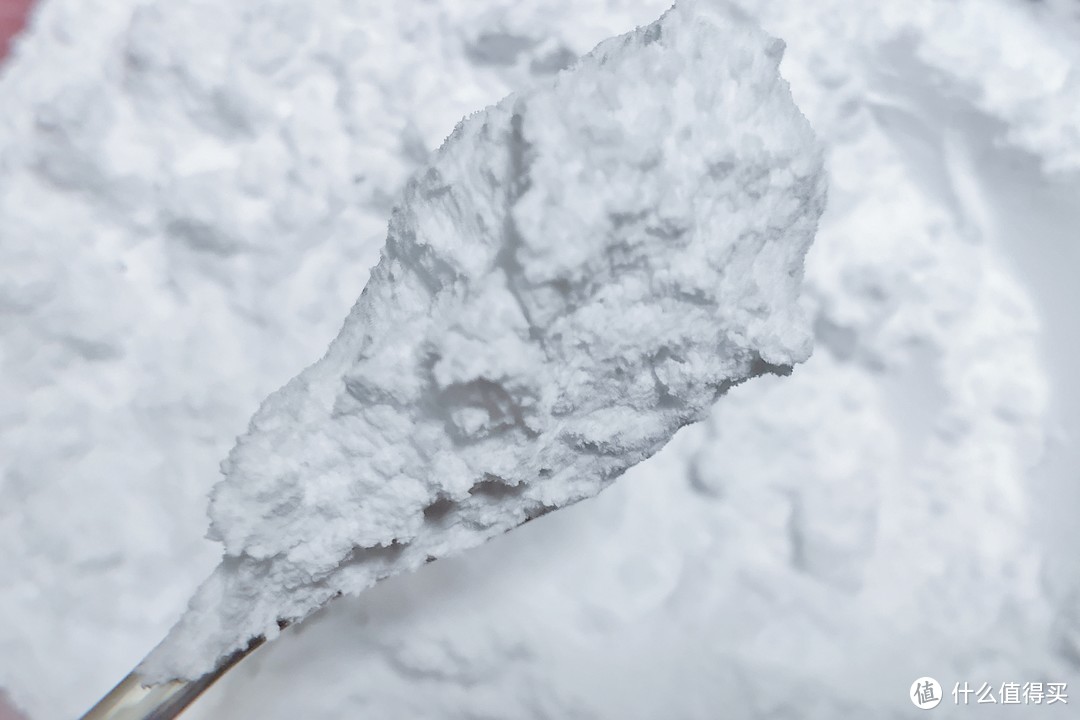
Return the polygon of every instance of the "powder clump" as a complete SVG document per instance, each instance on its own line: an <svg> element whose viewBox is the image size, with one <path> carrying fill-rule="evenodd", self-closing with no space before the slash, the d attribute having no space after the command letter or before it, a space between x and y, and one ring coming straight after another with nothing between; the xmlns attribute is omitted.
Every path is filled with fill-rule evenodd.
<svg viewBox="0 0 1080 720"><path fill-rule="evenodd" d="M803 261L824 205L825 186L820 147L778 71L783 45L725 2L682 2L652 25L609 40L553 79L463 120L426 167L409 182L391 218L383 256L327 355L266 400L230 455L211 500L211 535L225 544L225 557L175 628L139 669L149 681L198 676L255 635L275 635L279 620L304 618L336 594L360 592L385 577L480 543L539 515L596 494L628 468L654 454L684 425L703 419L717 397L739 381L767 372L785 373L810 354L810 329L797 304Z"/></svg>

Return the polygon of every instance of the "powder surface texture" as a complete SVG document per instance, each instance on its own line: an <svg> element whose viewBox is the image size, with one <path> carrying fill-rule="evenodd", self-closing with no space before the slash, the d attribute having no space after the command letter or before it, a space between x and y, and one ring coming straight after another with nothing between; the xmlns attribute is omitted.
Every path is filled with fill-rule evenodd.
<svg viewBox="0 0 1080 720"><path fill-rule="evenodd" d="M1072 682L1080 668L1079 445L1080 429L1077 203L1080 8L1074 0L820 0L742 0L741 5L787 45L780 71L826 148L830 200L806 263L805 296L817 350L787 378L767 376L731 389L707 421L690 427L604 492L467 551L337 600L239 665L185 713L193 719L273 720L362 718L575 720L911 718L913 678L932 674L947 691L940 714L986 719L1069 714L1070 706L951 705L953 683ZM68 720L84 711L162 639L221 556L221 544L206 539L206 499L224 458L263 399L321 356L378 260L388 218L404 187L464 115L553 74L606 38L648 23L669 8L669 0L324 0L43 0L0 72L0 289L0 685L31 720Z"/></svg>
<svg viewBox="0 0 1080 720"><path fill-rule="evenodd" d="M594 495L630 467L660 450L681 426L703 419L719 395L746 379L770 371L786 374L810 353L810 324L797 305L803 259L824 206L825 187L820 148L777 70L783 47L732 6L705 0L681 3L653 24L607 42L551 80L465 119L408 186L391 219L383 257L327 355L266 401L224 465L225 478L213 491L211 534L225 543L226 559L193 600L188 614L141 668L149 680L198 676L257 634L276 634L277 620L300 620L336 594L360 592L381 579L477 544L539 515Z"/></svg>

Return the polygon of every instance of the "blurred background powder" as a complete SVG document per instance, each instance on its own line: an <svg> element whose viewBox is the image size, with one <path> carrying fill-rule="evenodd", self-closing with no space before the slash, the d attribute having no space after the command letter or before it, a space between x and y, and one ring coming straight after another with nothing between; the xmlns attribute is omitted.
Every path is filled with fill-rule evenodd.
<svg viewBox="0 0 1080 720"><path fill-rule="evenodd" d="M799 3L743 1L789 47L782 69L800 106L829 146L830 206L807 264L807 304L816 319L817 352L789 378L741 385L719 404L713 416L596 499L547 517L475 551L340 602L256 654L200 702L192 718L918 718L906 695L913 678L930 674L942 682L1076 681L1080 657L1076 513L1080 390L1072 369L1080 346L1078 174L1080 153L1077 4L990 0ZM0 78L0 536L6 564L0 603L0 683L33 720L76 716L135 664L165 632L220 551L203 540L205 496L222 458L261 398L321 354L375 262L394 193L461 116L560 69L601 39L655 19L667 6L662 0L560 0L388 3L355 1L45 0ZM1016 717L1021 708L971 706L979 717Z"/></svg>
<svg viewBox="0 0 1080 720"><path fill-rule="evenodd" d="M0 0L0 63L6 57L11 41L22 29L31 4L31 0ZM5 692L0 691L0 720L20 720L21 717Z"/></svg>

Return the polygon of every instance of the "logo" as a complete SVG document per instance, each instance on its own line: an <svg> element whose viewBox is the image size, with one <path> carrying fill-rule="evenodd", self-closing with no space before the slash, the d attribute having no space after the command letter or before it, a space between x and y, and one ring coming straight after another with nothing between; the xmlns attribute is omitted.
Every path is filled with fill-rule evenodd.
<svg viewBox="0 0 1080 720"><path fill-rule="evenodd" d="M942 688L938 681L930 677L921 677L912 684L910 690L909 698L915 706L921 709L931 709L936 707L942 700Z"/></svg>

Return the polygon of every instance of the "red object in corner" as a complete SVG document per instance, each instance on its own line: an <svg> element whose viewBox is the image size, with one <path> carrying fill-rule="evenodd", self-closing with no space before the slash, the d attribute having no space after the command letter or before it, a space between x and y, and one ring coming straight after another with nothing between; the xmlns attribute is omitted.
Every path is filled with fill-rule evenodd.
<svg viewBox="0 0 1080 720"><path fill-rule="evenodd" d="M11 44L11 39L23 29L33 0L0 0L0 61L6 56Z"/></svg>
<svg viewBox="0 0 1080 720"><path fill-rule="evenodd" d="M16 710L13 704L9 701L5 692L0 687L0 720L25 720L25 716Z"/></svg>

